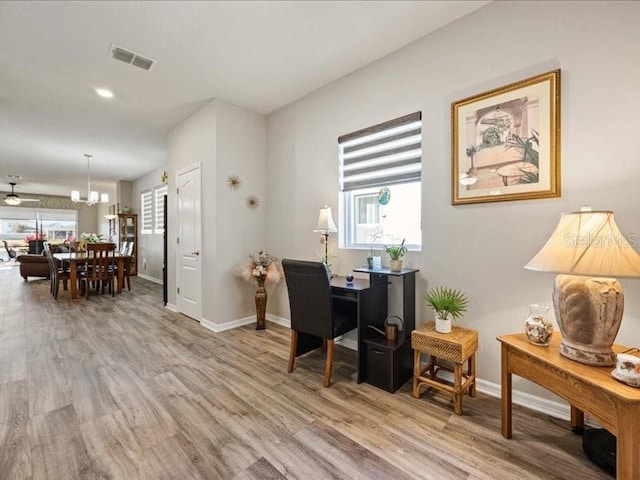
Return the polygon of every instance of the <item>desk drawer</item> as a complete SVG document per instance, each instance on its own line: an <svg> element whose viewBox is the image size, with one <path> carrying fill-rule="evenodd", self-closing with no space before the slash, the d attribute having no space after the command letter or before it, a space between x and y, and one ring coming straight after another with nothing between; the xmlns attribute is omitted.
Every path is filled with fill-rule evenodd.
<svg viewBox="0 0 640 480"><path fill-rule="evenodd" d="M373 385L392 393L394 392L412 377L412 353L409 342L405 341L400 344L393 344L378 340L365 340L363 343L364 352L363 359L363 373L362 380Z"/></svg>
<svg viewBox="0 0 640 480"><path fill-rule="evenodd" d="M391 390L391 384L393 368L393 353L392 349L384 348L378 345L365 342L365 364L364 381L386 390Z"/></svg>

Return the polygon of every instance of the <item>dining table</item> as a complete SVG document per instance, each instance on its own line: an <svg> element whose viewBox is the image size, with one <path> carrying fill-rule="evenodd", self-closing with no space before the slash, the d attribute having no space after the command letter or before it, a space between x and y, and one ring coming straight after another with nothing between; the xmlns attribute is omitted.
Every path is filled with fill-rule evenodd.
<svg viewBox="0 0 640 480"><path fill-rule="evenodd" d="M53 256L56 260L60 261L64 269L67 265L69 269L69 279L71 295L71 299L78 299L78 293L77 283L78 275L78 265L81 265L87 262L90 258L86 252L73 252L69 253L54 253ZM123 285L125 261L132 259L132 255L121 254L117 252L113 255L117 264L117 293L121 293Z"/></svg>

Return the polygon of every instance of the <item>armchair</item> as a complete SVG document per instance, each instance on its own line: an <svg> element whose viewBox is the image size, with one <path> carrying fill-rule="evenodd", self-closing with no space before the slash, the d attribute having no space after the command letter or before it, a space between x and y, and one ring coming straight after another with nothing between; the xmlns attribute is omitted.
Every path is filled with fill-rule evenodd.
<svg viewBox="0 0 640 480"><path fill-rule="evenodd" d="M334 309L330 283L326 267L323 263L297 260L283 259L282 264L287 285L291 314L291 342L289 355L288 372L292 373L296 357L308 352L325 344L327 352L324 377L324 387L330 386L333 360L334 342L335 338L357 327L357 320L356 316L347 315L338 309Z"/></svg>

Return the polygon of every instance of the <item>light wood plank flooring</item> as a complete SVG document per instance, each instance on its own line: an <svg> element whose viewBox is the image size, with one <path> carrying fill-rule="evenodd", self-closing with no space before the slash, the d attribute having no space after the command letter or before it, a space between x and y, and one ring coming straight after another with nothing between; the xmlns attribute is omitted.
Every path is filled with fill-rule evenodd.
<svg viewBox="0 0 640 480"><path fill-rule="evenodd" d="M0 476L1 480L144 479L466 479L596 479L607 478L583 456L579 438L540 414L514 406L514 439L509 441L500 436L500 401L481 394L475 399L464 398L464 416L453 415L450 398L438 393L426 393L419 399L411 398L409 382L394 395L355 381L355 353L338 347L331 388L322 387L324 357L320 351L299 359L293 374L286 374L289 330L271 323L263 332L249 326L217 334L200 327L195 321L162 308L160 286L135 278L131 290L115 297L99 295L71 302L68 292L61 291L57 302L51 298L47 280L23 282L16 268L0 268Z"/></svg>

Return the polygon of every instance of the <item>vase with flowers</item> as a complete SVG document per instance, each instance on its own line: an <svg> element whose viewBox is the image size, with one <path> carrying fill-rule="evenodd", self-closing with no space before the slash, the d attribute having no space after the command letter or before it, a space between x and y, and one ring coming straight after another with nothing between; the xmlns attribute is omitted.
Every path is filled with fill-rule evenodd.
<svg viewBox="0 0 640 480"><path fill-rule="evenodd" d="M267 294L265 284L277 284L282 278L282 271L277 258L263 250L249 256L249 261L242 264L239 269L240 276L245 280L258 285L255 295L256 315L257 320L256 325L256 330L261 330L266 328L266 316Z"/></svg>
<svg viewBox="0 0 640 480"><path fill-rule="evenodd" d="M91 243L99 243L105 240L103 234L89 233L82 233L79 240L78 248L83 252L86 248L86 244Z"/></svg>

